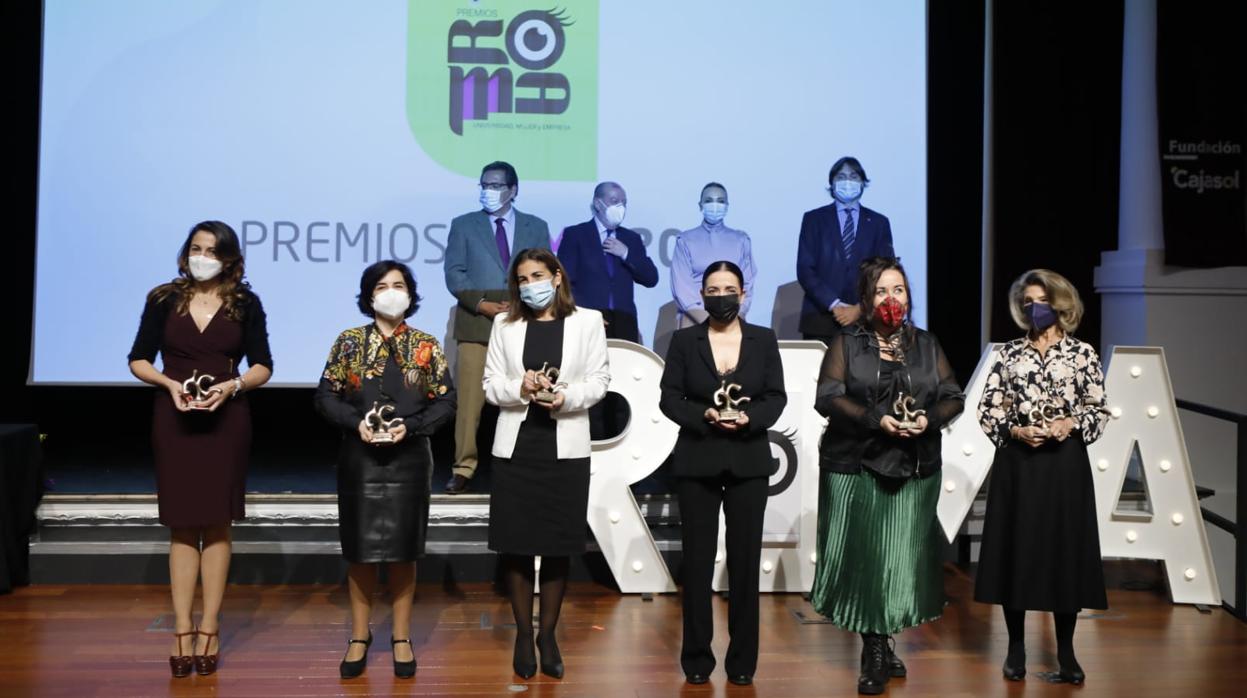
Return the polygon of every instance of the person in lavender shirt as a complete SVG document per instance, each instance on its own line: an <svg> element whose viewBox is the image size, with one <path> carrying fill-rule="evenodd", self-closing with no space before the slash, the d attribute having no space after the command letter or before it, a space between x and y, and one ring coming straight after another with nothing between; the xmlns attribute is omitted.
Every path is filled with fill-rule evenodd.
<svg viewBox="0 0 1247 698"><path fill-rule="evenodd" d="M756 274L749 235L745 232L727 227L723 222L728 208L728 195L725 187L716 181L703 186L699 201L703 222L695 228L685 231L678 236L671 264L671 289L678 310L677 321L678 328L701 324L708 316L703 304L701 292L703 275L707 266L719 260L726 260L734 263L743 271L744 297L740 311L742 317L747 315Z"/></svg>

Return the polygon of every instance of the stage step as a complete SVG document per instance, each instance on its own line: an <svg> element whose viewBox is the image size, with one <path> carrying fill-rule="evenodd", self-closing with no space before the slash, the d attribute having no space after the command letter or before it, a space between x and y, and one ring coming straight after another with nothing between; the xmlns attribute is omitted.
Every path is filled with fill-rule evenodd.
<svg viewBox="0 0 1247 698"><path fill-rule="evenodd" d="M155 495L46 495L37 512L38 528L30 543L31 582L38 584L117 583L168 583L168 530L158 523ZM337 508L335 495L253 494L247 496L247 519L233 526L234 543L230 582L245 584L338 583L345 578L346 564L340 553L337 525ZM495 581L497 556L487 548L489 495L432 495L425 559L418 565L419 581L449 584ZM638 495L638 504L671 571L678 574L681 551L678 507L672 494ZM980 493L964 526L963 546L951 546L945 558L966 564L976 560L986 498ZM613 577L590 535L587 553L573 560L572 577L614 586ZM1142 507L1128 494L1122 501L1123 507Z"/></svg>
<svg viewBox="0 0 1247 698"><path fill-rule="evenodd" d="M37 512L38 528L29 545L32 582L38 584L112 583L167 583L168 529L159 524L155 495L46 495ZM340 553L337 524L337 508L335 495L251 495L247 496L247 519L233 526L233 554L230 583L257 584L335 583L344 579L346 564ZM493 581L496 577L496 555L487 547L489 495L432 495L425 557L418 566L419 581L466 582ZM669 495L641 495L637 501L669 565L678 564L680 540L674 498ZM610 583L610 573L591 536L586 555L573 563L572 578Z"/></svg>

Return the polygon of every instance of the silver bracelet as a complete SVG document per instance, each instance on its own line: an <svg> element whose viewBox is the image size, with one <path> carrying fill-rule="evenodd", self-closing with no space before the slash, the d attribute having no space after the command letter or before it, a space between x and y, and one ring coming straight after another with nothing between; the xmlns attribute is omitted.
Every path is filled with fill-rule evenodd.
<svg viewBox="0 0 1247 698"><path fill-rule="evenodd" d="M245 385L241 377L237 377L233 380L234 388L235 388L231 395L231 399L235 398L244 389Z"/></svg>

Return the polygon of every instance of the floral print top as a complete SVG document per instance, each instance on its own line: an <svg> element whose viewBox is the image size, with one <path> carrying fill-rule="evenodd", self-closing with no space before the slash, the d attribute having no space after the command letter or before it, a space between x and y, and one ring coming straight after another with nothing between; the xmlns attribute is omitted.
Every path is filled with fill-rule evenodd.
<svg viewBox="0 0 1247 698"><path fill-rule="evenodd" d="M1104 387L1103 371L1097 352L1088 344L1067 335L1041 355L1027 338L1014 339L996 352L978 410L980 426L998 448L1010 442L1009 430L1013 426L1029 426L1045 419L1072 417L1085 444L1091 444L1101 436L1109 418Z"/></svg>
<svg viewBox="0 0 1247 698"><path fill-rule="evenodd" d="M428 435L455 414L456 398L445 355L435 337L401 323L387 339L375 324L349 329L341 333L332 346L323 371L315 400L318 411L328 420L347 430L354 430L367 411L376 403L395 405L395 417L403 419L410 432Z"/></svg>

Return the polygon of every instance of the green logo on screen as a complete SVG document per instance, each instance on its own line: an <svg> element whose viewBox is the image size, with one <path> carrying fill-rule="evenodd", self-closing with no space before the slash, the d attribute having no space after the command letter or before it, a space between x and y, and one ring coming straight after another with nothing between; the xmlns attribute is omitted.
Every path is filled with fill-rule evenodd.
<svg viewBox="0 0 1247 698"><path fill-rule="evenodd" d="M573 9L537 9L531 0L448 1L408 0L407 115L415 139L429 156L452 172L475 177L484 163L500 159L514 163L525 179L594 181L597 176L597 146L598 2L576 2Z"/></svg>

